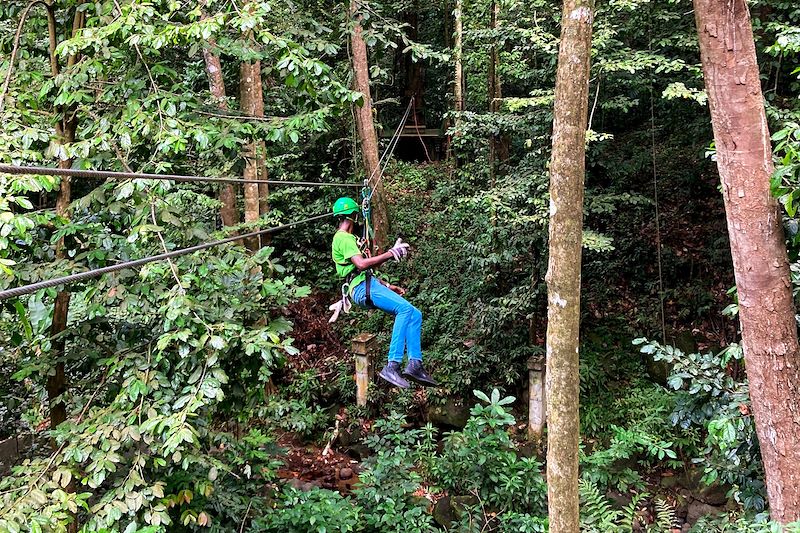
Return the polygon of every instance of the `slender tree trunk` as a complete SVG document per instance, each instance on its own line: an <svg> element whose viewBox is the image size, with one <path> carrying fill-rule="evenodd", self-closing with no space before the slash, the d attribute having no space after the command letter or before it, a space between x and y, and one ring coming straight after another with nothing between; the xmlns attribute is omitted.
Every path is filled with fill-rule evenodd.
<svg viewBox="0 0 800 533"><path fill-rule="evenodd" d="M56 363L52 374L48 376L47 389L50 406L50 425L53 429L66 420L66 407L63 400L55 400L67 391L67 381L63 360ZM50 332L52 338L52 352L55 358L62 358L65 354L65 341L60 336L67 328L70 294L67 290L58 291L55 302ZM59 143L66 145L74 143L77 124L76 110L72 108L60 108L61 119L56 125L56 133ZM71 181L69 177L62 177L56 203L56 214L65 218L69 216L68 209L71 199ZM75 36L83 28L85 21L85 12L76 10L70 35ZM63 237L56 244L56 257L61 260L66 256ZM60 71L56 56L51 53L51 72L57 75ZM57 39L55 25L49 26L51 50ZM59 168L71 168L72 159L58 161ZM72 67L78 60L78 56L70 55L67 61L67 68Z"/></svg>
<svg viewBox="0 0 800 533"><path fill-rule="evenodd" d="M240 68L240 90L241 108L243 113L250 116L264 116L260 61L252 62L242 62ZM247 183L243 185L245 205L244 214L244 222L256 222L260 216L259 183ZM259 180L259 158L264 156L259 154L259 142L254 140L243 150L243 156L245 160L245 167L243 176L245 180ZM248 239L245 244L252 252L260 248L260 241L257 237Z"/></svg>
<svg viewBox="0 0 800 533"><path fill-rule="evenodd" d="M706 87L708 94L739 302L739 312L746 367L757 433L766 475L766 484L772 519L785 523L800 519L800 358L789 268L781 219L777 203L770 193L770 177L773 172L772 153L748 8L745 0L695 0L694 4Z"/></svg>
<svg viewBox="0 0 800 533"><path fill-rule="evenodd" d="M450 18L451 10L451 4L450 0L443 0L443 10L445 15L443 21L444 43L445 48L449 49L453 47L453 33L452 22Z"/></svg>
<svg viewBox="0 0 800 533"><path fill-rule="evenodd" d="M208 46L203 49L203 53L206 71L209 83L209 89L219 108L223 110L227 109L226 95L226 91L220 58L214 51L217 42L213 39L208 39ZM236 185L230 184L222 184L219 194L219 198L222 205L220 209L220 217L224 226L233 226L239 224L239 216L236 204Z"/></svg>
<svg viewBox="0 0 800 533"><path fill-rule="evenodd" d="M463 24L462 20L463 4L463 0L455 0L454 19L454 109L457 113L464 111L463 84L462 56L463 54ZM458 119L456 119L456 125L458 125Z"/></svg>
<svg viewBox="0 0 800 533"><path fill-rule="evenodd" d="M500 112L502 95L502 86L499 72L500 60L500 50L497 37L493 37L490 52L490 57L488 73L488 110L492 113ZM508 160L509 144L508 135L495 134L490 137L490 169L493 181L497 170L497 163ZM500 9L500 4L499 0L493 0L490 9L490 28L495 35L499 29Z"/></svg>
<svg viewBox="0 0 800 533"><path fill-rule="evenodd" d="M493 37L490 49L487 80L488 85L487 89L488 111L494 113L495 107L496 90L499 83L497 77L497 48L496 41ZM488 158L489 162L490 184L494 188L496 175L496 135L492 134L489 137L489 154ZM497 10L498 4L497 0L492 0L490 6L490 22L489 26L492 31L496 30L497 18ZM492 217L493 222L495 217Z"/></svg>
<svg viewBox="0 0 800 533"><path fill-rule="evenodd" d="M457 133L460 124L460 119L458 114L464 110L463 91L463 82L462 63L463 47L462 43L463 37L463 25L462 20L463 0L455 0L453 12L453 34L452 38L453 44L454 68L453 87L454 106L453 108L456 114L453 124ZM452 158L454 166L458 165L457 157L454 156L451 144L452 139L448 136L446 140L447 146L447 159ZM445 126L449 129L449 120Z"/></svg>
<svg viewBox="0 0 800 533"><path fill-rule="evenodd" d="M551 533L576 533L579 529L578 469L579 423L579 339L582 229L585 161L585 137L587 125L591 42L594 0L564 0L556 82L550 177L549 261L547 274L548 300L546 395L548 422L547 463L548 509Z"/></svg>
<svg viewBox="0 0 800 533"><path fill-rule="evenodd" d="M66 290L61 290L56 294L50 331L52 342L51 346L53 355L57 361L52 372L48 377L46 387L50 409L50 428L54 429L67 419L66 405L60 397L67 392L68 384L63 358L66 354L66 343L62 335L68 325L70 298L71 294ZM78 123L75 107L62 107L57 109L61 117L55 128L58 142L64 145L71 145L75 140ZM68 208L71 202L71 178L62 176L56 203L56 214L62 217L69 218ZM51 72L54 76L60 73L57 57L54 53L57 35L54 17L50 17L48 26L51 56ZM70 36L75 37L85 25L85 12L75 9ZM56 258L63 259L66 255L63 237L56 244ZM79 525L75 514L73 520L67 527L67 533L77 533ZM80 58L76 55L70 55L67 60L67 69L73 67ZM58 168L71 168L73 160L69 158L58 162ZM68 493L74 493L76 489L74 480L64 489ZM55 449L57 444L52 439L51 446Z"/></svg>
<svg viewBox="0 0 800 533"><path fill-rule="evenodd" d="M350 9L350 16L354 23L351 37L352 53L352 64L354 75L354 90L363 94L364 102L362 107L355 107L357 127L361 143L362 156L365 173L368 178L372 176L372 183L377 185L373 199L372 207L375 236L374 243L377 248L385 248L387 243L388 219L383 182L380 175L377 138L373 122L368 62L366 45L362 36L362 18L359 13L359 0L351 0Z"/></svg>

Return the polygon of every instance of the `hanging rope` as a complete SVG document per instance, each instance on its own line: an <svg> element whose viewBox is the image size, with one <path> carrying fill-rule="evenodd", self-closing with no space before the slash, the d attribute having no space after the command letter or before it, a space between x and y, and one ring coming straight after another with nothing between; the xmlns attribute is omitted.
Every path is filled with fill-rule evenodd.
<svg viewBox="0 0 800 533"><path fill-rule="evenodd" d="M661 325L662 339L662 343L666 343L666 325L664 299L662 258L660 214L658 191L658 181L655 136L654 87L654 81L651 75L650 86L650 116L651 126L650 130L651 136L651 151L653 182L655 214L656 236L658 275L658 283ZM648 51L652 56L652 10L650 16Z"/></svg>
<svg viewBox="0 0 800 533"><path fill-rule="evenodd" d="M376 185L372 187L373 193L386 168L395 148L399 141L400 136L410 114L413 103L413 96L407 107L403 116L390 140L389 144L380 159L377 166L373 171L367 180L368 184L377 175Z"/></svg>
<svg viewBox="0 0 800 533"><path fill-rule="evenodd" d="M305 223L333 216L332 213L326 213L305 219L241 235L234 236L219 240L131 261L126 261L113 265L52 279L10 289L0 291L0 301L11 298L33 293L42 289L71 283L101 276L105 274L127 269L134 268L153 262L165 260L185 255L235 241L273 233Z"/></svg>
<svg viewBox="0 0 800 533"><path fill-rule="evenodd" d="M411 102L414 103L413 107L414 125L418 138L422 146L428 163L431 163L432 161L428 152L427 147L421 135L417 118L417 112L415 103L415 99L413 96Z"/></svg>
<svg viewBox="0 0 800 533"><path fill-rule="evenodd" d="M325 183L313 182L300 182L281 180L261 180L230 178L224 178L182 175L157 174L71 169L67 169L32 166L20 166L0 164L0 173L16 175L45 175L91 179L111 179L122 180L139 179L160 180L180 182L198 182L244 184L251 183L260 184L281 185L330 187L362 187L356 183L347 183L329 182Z"/></svg>
<svg viewBox="0 0 800 533"><path fill-rule="evenodd" d="M413 104L413 97L409 103L403 116L390 140L388 145L379 159L378 165L367 179L364 180L361 192L361 212L364 219L364 225L360 244L363 250L367 251L371 250L371 243L374 236L374 229L372 223L372 217L371 200L378 185L398 143L400 136L410 114ZM377 172L378 178L373 186L370 188L370 182Z"/></svg>

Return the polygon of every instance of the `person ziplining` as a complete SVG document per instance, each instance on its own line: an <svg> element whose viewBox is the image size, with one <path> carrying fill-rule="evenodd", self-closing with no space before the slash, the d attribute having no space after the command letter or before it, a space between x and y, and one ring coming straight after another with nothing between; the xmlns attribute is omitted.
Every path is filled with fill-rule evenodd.
<svg viewBox="0 0 800 533"><path fill-rule="evenodd" d="M406 291L402 288L378 279L371 270L391 260L399 262L408 256L410 245L398 238L393 247L383 253L373 256L362 250L354 233L358 224L361 208L353 198L341 197L335 203L332 210L338 226L332 241L332 257L338 277L345 280L342 290L342 300L330 307L336 310L333 321L342 307L349 309L349 300L364 308L376 308L395 316L387 363L378 375L396 387L409 388L407 378L423 386L437 386L438 384L425 370L422 363L421 336L422 312L403 297ZM401 375L400 368L406 351L408 355L408 363ZM369 229L365 228L365 237L369 235Z"/></svg>

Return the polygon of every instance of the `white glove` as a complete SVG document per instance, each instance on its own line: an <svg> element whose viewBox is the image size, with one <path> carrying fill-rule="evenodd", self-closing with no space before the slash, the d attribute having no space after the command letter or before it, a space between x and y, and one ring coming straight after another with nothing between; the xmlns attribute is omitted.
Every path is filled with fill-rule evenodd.
<svg viewBox="0 0 800 533"><path fill-rule="evenodd" d="M401 261L405 257L406 257L410 250L410 245L402 241L402 238L398 238L393 247L388 250L392 255L395 261Z"/></svg>
<svg viewBox="0 0 800 533"><path fill-rule="evenodd" d="M331 323L335 322L338 318L341 312L348 313L350 312L352 304L349 297L348 292L348 288L347 284L342 286L342 298L329 306L329 310L333 311L333 314L330 318L328 322Z"/></svg>

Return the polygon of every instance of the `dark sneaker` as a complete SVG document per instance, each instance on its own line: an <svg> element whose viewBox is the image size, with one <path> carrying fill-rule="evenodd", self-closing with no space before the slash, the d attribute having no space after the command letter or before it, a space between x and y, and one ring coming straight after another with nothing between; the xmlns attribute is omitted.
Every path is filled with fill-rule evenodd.
<svg viewBox="0 0 800 533"><path fill-rule="evenodd" d="M423 386L437 386L440 384L432 378L424 369L420 360L410 359L403 373L405 377L410 379Z"/></svg>
<svg viewBox="0 0 800 533"><path fill-rule="evenodd" d="M390 362L380 371L379 376L392 385L402 388L408 388L409 384L400 374L400 363L396 362Z"/></svg>

